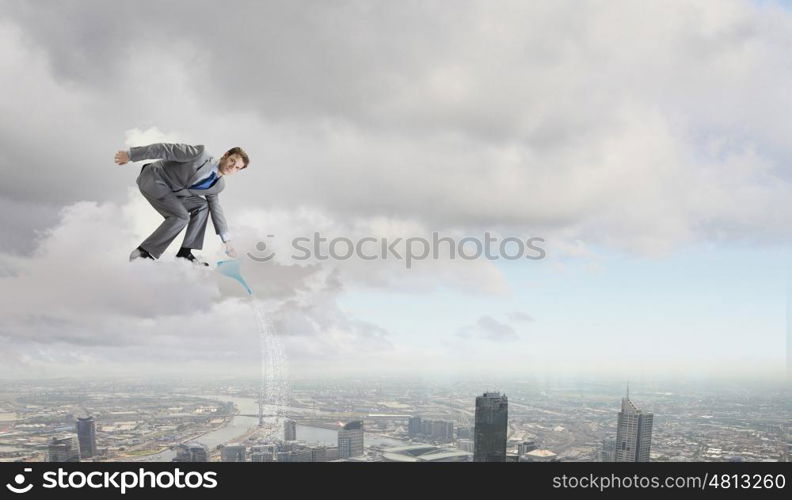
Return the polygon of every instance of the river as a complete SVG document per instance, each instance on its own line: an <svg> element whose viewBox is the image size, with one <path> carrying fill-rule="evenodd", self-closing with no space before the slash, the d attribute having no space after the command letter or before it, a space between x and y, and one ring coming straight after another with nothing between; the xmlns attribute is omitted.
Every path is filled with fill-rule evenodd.
<svg viewBox="0 0 792 500"><path fill-rule="evenodd" d="M221 428L209 432L193 440L208 446L210 450L221 444L226 444L232 442L259 424L257 417L239 415L232 418L230 422ZM298 424L296 430L298 440L311 444L317 444L329 446L337 446L337 431L328 429ZM253 398L244 398L221 395L194 395L197 397L224 402L229 401L234 403L241 414L254 415L258 413L258 401ZM399 446L407 444L406 442L366 432L364 440L366 446ZM170 462L176 455L175 450L167 450L159 453L137 458L136 461L151 462ZM322 413L312 409L289 407L281 407L281 413L286 412L291 417L305 416L314 418ZM264 413L268 414L272 412L274 408L268 408L265 404ZM284 431L280 428L278 437L282 437Z"/></svg>

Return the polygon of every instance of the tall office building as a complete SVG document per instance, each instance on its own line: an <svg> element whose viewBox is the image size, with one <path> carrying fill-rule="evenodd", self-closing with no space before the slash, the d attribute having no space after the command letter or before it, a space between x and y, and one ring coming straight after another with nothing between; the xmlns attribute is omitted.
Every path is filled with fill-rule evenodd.
<svg viewBox="0 0 792 500"><path fill-rule="evenodd" d="M425 419L421 421L421 430L420 434L424 436L430 436L432 431L432 422L433 421Z"/></svg>
<svg viewBox="0 0 792 500"><path fill-rule="evenodd" d="M76 436L68 436L59 438L53 437L48 443L48 462L80 462L80 454L78 441Z"/></svg>
<svg viewBox="0 0 792 500"><path fill-rule="evenodd" d="M506 395L501 395L497 392L485 392L482 396L476 397L474 440L474 462L506 462L506 452L508 421L508 401Z"/></svg>
<svg viewBox="0 0 792 500"><path fill-rule="evenodd" d="M290 419L284 420L284 441L293 441L297 440L296 425L296 421Z"/></svg>
<svg viewBox="0 0 792 500"><path fill-rule="evenodd" d="M94 417L90 416L86 418L79 418L76 425L79 444L80 456L82 458L90 458L96 455L96 426Z"/></svg>
<svg viewBox="0 0 792 500"><path fill-rule="evenodd" d="M410 417L408 423L408 435L411 437L417 437L430 438L442 442L450 442L454 440L454 423L450 421L434 420L424 419L417 417Z"/></svg>
<svg viewBox="0 0 792 500"><path fill-rule="evenodd" d="M263 387L259 390L258 405L258 427L264 427L264 418L263 407L264 395L264 391Z"/></svg>
<svg viewBox="0 0 792 500"><path fill-rule="evenodd" d="M629 398L629 387L626 397L622 398L622 407L618 415L616 445L614 456L614 462L649 462L653 420L653 413L642 413Z"/></svg>
<svg viewBox="0 0 792 500"><path fill-rule="evenodd" d="M431 421L431 438L441 442L449 442L453 440L453 422L447 421L441 421Z"/></svg>
<svg viewBox="0 0 792 500"><path fill-rule="evenodd" d="M420 416L416 416L414 417L410 417L408 421L408 434L411 438L417 436L422 433L422 420Z"/></svg>
<svg viewBox="0 0 792 500"><path fill-rule="evenodd" d="M353 421L346 424L338 433L338 440L339 458L347 458L364 455L364 438L363 421Z"/></svg>

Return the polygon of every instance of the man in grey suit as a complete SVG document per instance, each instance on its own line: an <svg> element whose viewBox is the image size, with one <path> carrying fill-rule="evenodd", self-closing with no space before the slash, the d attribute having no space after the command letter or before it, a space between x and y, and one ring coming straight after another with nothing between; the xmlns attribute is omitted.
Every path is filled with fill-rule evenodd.
<svg viewBox="0 0 792 500"><path fill-rule="evenodd" d="M225 188L225 177L247 167L249 162L248 155L239 147L230 148L218 161L207 153L202 145L159 143L116 152L115 164L122 165L132 161L155 159L160 161L144 164L137 179L137 183L142 194L165 219L156 230L131 253L130 261L140 258L158 259L173 240L187 226L183 242L177 256L198 264L209 265L196 259L191 250L202 248L207 221L210 214L216 232L221 238L226 247L226 253L233 258L237 254L231 245L226 221L217 195Z"/></svg>

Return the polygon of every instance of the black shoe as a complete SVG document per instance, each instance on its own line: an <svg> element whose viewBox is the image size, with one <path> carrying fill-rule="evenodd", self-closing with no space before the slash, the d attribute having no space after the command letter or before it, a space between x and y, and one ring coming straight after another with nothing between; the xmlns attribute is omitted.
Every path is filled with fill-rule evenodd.
<svg viewBox="0 0 792 500"><path fill-rule="evenodd" d="M199 260L192 254L191 249L183 248L179 250L176 256L178 258L182 258L188 260L194 264L197 265L209 266L209 264L205 262Z"/></svg>
<svg viewBox="0 0 792 500"><path fill-rule="evenodd" d="M153 256L148 252L144 248L138 247L132 251L129 258L130 262L136 259L141 258L155 260Z"/></svg>

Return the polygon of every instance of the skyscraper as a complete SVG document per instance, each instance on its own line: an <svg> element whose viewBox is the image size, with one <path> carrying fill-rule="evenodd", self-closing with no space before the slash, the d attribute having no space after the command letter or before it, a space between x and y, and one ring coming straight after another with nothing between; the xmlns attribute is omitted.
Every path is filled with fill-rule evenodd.
<svg viewBox="0 0 792 500"><path fill-rule="evenodd" d="M346 458L363 455L364 451L364 433L362 421L353 421L346 424L338 433L338 440L339 458Z"/></svg>
<svg viewBox="0 0 792 500"><path fill-rule="evenodd" d="M485 392L482 396L476 397L474 441L474 462L505 462L506 458L507 430L508 426L508 401L506 395L501 396L499 392Z"/></svg>
<svg viewBox="0 0 792 500"><path fill-rule="evenodd" d="M449 442L453 440L453 422L437 420L438 421L430 421L431 427L431 432L430 436L431 438L441 442Z"/></svg>
<svg viewBox="0 0 792 500"><path fill-rule="evenodd" d="M48 442L48 462L79 462L80 460L79 445L76 436L70 436L58 438L54 437Z"/></svg>
<svg viewBox="0 0 792 500"><path fill-rule="evenodd" d="M92 458L96 453L96 427L94 418L91 416L84 418L79 418L76 425L79 444L80 454L81 458Z"/></svg>
<svg viewBox="0 0 792 500"><path fill-rule="evenodd" d="M414 416L409 418L408 423L408 434L411 438L417 436L422 433L422 420L420 416Z"/></svg>
<svg viewBox="0 0 792 500"><path fill-rule="evenodd" d="M296 434L296 421L290 419L284 420L284 441L294 441L297 439Z"/></svg>
<svg viewBox="0 0 792 500"><path fill-rule="evenodd" d="M264 427L263 400L264 402L264 391L263 387L259 390L258 405L258 427Z"/></svg>
<svg viewBox="0 0 792 500"><path fill-rule="evenodd" d="M642 413L629 398L629 387L626 396L622 400L622 407L618 415L616 445L614 456L615 462L649 462L653 420L653 413Z"/></svg>

